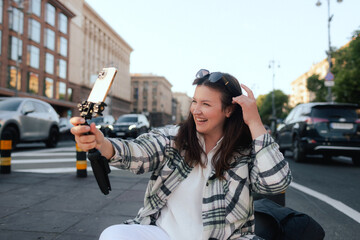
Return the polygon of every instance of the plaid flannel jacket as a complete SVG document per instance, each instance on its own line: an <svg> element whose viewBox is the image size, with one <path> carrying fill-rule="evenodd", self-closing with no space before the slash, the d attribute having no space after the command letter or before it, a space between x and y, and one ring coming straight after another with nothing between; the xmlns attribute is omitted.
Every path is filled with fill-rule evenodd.
<svg viewBox="0 0 360 240"><path fill-rule="evenodd" d="M231 168L224 174L225 180L216 179L214 169L207 182L203 195L202 217L203 221L203 239L261 239L254 235L254 212L252 191L263 194L278 193L284 191L292 179L289 167L283 156L278 150L278 146L269 134L264 134L253 141L252 148L245 152L233 154ZM184 152L179 152L175 147L174 138L178 131L178 127L171 127L154 130L140 136L136 139L129 141L113 138L109 139L115 148L115 155L110 161L111 166L132 171L137 174L152 172L145 194L144 205L139 211L135 219L126 221L127 224L155 224L162 208L166 203L169 196L182 180L186 178L193 168L184 162Z"/></svg>

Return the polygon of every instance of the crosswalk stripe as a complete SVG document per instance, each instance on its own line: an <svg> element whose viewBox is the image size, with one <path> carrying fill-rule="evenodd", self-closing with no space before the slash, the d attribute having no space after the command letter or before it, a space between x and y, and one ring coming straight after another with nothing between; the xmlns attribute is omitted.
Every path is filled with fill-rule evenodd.
<svg viewBox="0 0 360 240"><path fill-rule="evenodd" d="M13 170L16 172L22 172L39 173L74 173L78 170L74 167L68 167L66 168L45 168L27 169L23 169ZM114 167L110 167L110 169L116 171L121 169L119 169ZM92 169L91 167L87 167L87 171L92 171Z"/></svg>
<svg viewBox="0 0 360 240"><path fill-rule="evenodd" d="M70 162L76 162L76 159L69 159L61 158L61 159L41 160L12 160L11 163L14 164L26 164L43 163L53 163Z"/></svg>

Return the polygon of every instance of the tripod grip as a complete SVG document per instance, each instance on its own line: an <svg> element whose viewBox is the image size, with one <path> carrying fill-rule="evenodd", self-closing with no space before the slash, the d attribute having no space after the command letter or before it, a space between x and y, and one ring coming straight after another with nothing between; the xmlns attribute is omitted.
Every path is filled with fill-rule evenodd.
<svg viewBox="0 0 360 240"><path fill-rule="evenodd" d="M100 189L102 193L106 195L110 193L108 192L111 191L111 187L108 175L111 172L110 167L108 163L108 160L103 156L101 154L96 148L89 150L88 155L88 159L90 160L94 175L96 179Z"/></svg>

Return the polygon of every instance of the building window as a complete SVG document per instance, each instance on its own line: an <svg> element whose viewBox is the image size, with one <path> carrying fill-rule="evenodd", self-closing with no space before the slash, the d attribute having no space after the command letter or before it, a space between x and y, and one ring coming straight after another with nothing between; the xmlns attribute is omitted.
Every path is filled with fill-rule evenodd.
<svg viewBox="0 0 360 240"><path fill-rule="evenodd" d="M66 92L66 84L63 82L59 82L61 81L57 82L56 91L56 99L60 99L65 100Z"/></svg>
<svg viewBox="0 0 360 240"><path fill-rule="evenodd" d="M59 28L60 32L65 33L63 34L67 34L67 28L68 20L67 16L62 13L60 13L59 16Z"/></svg>
<svg viewBox="0 0 360 240"><path fill-rule="evenodd" d="M55 32L50 29L46 28L48 29L45 29L45 40L44 38L45 43L45 47L47 47L49 49L54 50L55 48Z"/></svg>
<svg viewBox="0 0 360 240"><path fill-rule="evenodd" d="M143 85L145 90L148 90L149 86L149 83L146 81L144 81L144 85Z"/></svg>
<svg viewBox="0 0 360 240"><path fill-rule="evenodd" d="M67 91L67 99L68 101L72 101L73 95L72 96L73 91L72 88L68 88Z"/></svg>
<svg viewBox="0 0 360 240"><path fill-rule="evenodd" d="M40 43L41 29L41 24L37 21L34 19L29 19L29 38L34 41L38 43Z"/></svg>
<svg viewBox="0 0 360 240"><path fill-rule="evenodd" d="M11 12L9 15L9 28L14 31L22 34L23 32L23 28L24 16L23 12L22 12L16 8L10 7L11 8Z"/></svg>
<svg viewBox="0 0 360 240"><path fill-rule="evenodd" d="M29 93L38 94L39 88L39 75L35 73L29 72L28 75L28 83L27 90Z"/></svg>
<svg viewBox="0 0 360 240"><path fill-rule="evenodd" d="M30 7L29 11L34 14L40 17L41 15L41 0L31 0L30 5Z"/></svg>
<svg viewBox="0 0 360 240"><path fill-rule="evenodd" d="M13 89L17 88L17 90L20 90L21 88L21 72L17 70L15 66L9 66L8 69L8 80L7 87L11 89Z"/></svg>
<svg viewBox="0 0 360 240"><path fill-rule="evenodd" d="M135 89L134 87L134 92L133 97L136 101L138 98L138 90L140 90L136 87Z"/></svg>
<svg viewBox="0 0 360 240"><path fill-rule="evenodd" d="M27 64L32 67L37 69L39 68L40 52L39 48L35 47L36 46L29 45L28 48Z"/></svg>
<svg viewBox="0 0 360 240"><path fill-rule="evenodd" d="M66 79L66 71L67 65L65 60L61 59L59 59L58 62L58 76L64 79Z"/></svg>
<svg viewBox="0 0 360 240"><path fill-rule="evenodd" d="M51 25L54 26L55 26L55 7L52 5L48 3L46 5L46 22Z"/></svg>
<svg viewBox="0 0 360 240"><path fill-rule="evenodd" d="M48 53L46 53L45 60L45 71L50 74L54 74L54 56L52 54Z"/></svg>
<svg viewBox="0 0 360 240"><path fill-rule="evenodd" d="M49 98L53 98L53 92L54 86L53 79L46 77L44 81L44 96L48 97Z"/></svg>
<svg viewBox="0 0 360 240"><path fill-rule="evenodd" d="M10 59L16 61L21 60L22 52L22 40L20 40L16 37L12 36L10 36L10 45L9 49Z"/></svg>
<svg viewBox="0 0 360 240"><path fill-rule="evenodd" d="M3 14L2 16L3 9L3 1L0 1L0 25L3 21L2 22ZM1 43L0 45L1 47Z"/></svg>
<svg viewBox="0 0 360 240"><path fill-rule="evenodd" d="M67 39L63 37L59 37L58 46L59 51L60 55L64 56L65 58L67 55L67 43L68 45Z"/></svg>

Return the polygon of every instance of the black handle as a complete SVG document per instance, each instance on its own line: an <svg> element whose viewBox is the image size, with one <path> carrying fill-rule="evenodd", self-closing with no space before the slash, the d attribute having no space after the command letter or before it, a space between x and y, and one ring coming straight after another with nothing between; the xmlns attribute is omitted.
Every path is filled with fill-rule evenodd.
<svg viewBox="0 0 360 240"><path fill-rule="evenodd" d="M109 164L107 159L103 156L102 157L101 153L95 148L88 150L88 158L90 161L91 165L95 178L102 193L105 195L109 194L109 191L111 191L111 187L110 182L108 175L111 172ZM89 125L87 121L85 123L81 125ZM90 133L86 133L87 136Z"/></svg>
<svg viewBox="0 0 360 240"><path fill-rule="evenodd" d="M93 172L99 187L102 193L105 195L109 194L109 191L111 191L111 187L108 175L111 171L109 165L108 160L103 156L101 154L96 148L89 150L88 154L88 158L90 161Z"/></svg>

